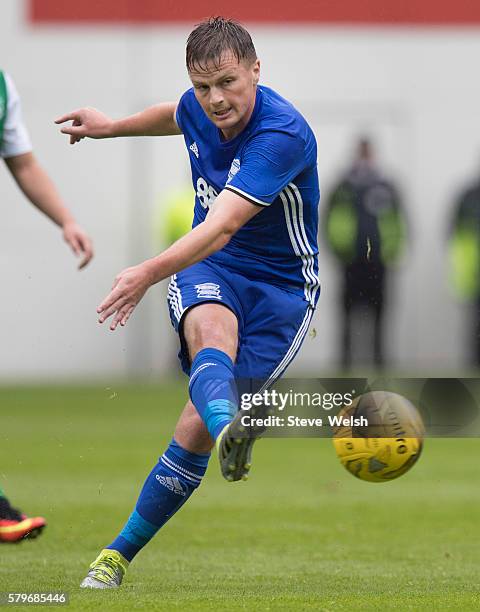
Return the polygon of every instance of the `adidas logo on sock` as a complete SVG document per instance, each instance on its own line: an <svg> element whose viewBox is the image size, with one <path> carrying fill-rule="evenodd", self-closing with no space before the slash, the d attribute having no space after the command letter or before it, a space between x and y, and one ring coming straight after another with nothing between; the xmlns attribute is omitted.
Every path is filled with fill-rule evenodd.
<svg viewBox="0 0 480 612"><path fill-rule="evenodd" d="M178 495L187 496L177 477L165 477L157 474L156 477L157 481L171 491Z"/></svg>

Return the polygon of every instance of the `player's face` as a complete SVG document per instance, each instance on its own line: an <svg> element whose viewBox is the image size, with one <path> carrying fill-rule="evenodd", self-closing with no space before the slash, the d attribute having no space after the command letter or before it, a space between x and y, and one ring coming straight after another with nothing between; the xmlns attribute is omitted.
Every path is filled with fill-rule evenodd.
<svg viewBox="0 0 480 612"><path fill-rule="evenodd" d="M196 97L208 117L222 132L226 139L233 138L244 129L248 122L254 109L256 96L256 88L260 73L260 64L258 59L252 65L238 60L231 52L222 55L220 62L216 65L212 62L203 70L198 66L188 72L193 85Z"/></svg>

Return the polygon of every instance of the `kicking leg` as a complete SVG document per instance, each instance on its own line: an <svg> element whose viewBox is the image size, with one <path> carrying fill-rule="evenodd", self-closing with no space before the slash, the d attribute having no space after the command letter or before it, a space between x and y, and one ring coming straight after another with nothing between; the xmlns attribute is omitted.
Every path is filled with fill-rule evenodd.
<svg viewBox="0 0 480 612"><path fill-rule="evenodd" d="M229 481L246 480L249 471L251 452L254 441L253 437L247 434L246 429L238 420L238 397L234 375L234 365L238 344L238 324L236 316L224 306L208 303L197 306L186 314L183 330L185 340L189 350L191 368L189 390L193 404L204 422L212 440L216 441L222 475Z"/></svg>
<svg viewBox="0 0 480 612"><path fill-rule="evenodd" d="M225 306L209 303L196 306L186 314L183 327L183 335L188 348L191 364L189 388L191 400L202 419L212 439L216 440L221 432L232 420L238 409L238 400L233 368L238 346L238 324L236 316Z"/></svg>

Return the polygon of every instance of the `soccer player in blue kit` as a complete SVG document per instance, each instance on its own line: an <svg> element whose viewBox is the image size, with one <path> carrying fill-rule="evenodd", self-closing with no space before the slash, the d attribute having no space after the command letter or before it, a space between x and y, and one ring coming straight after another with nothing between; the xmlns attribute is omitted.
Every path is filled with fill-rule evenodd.
<svg viewBox="0 0 480 612"><path fill-rule="evenodd" d="M193 85L177 103L161 103L125 119L113 120L93 108L79 109L58 119L57 123L74 122L62 130L73 144L84 138L183 134L191 164L193 185L196 192L192 230L156 257L121 272L116 278L112 290L98 308L100 324L112 317L109 329L125 325L133 310L150 286L170 276L168 298L171 320L180 338L180 358L183 371L190 376L188 401L178 421L172 441L147 478L134 509L120 534L94 561L81 587L108 588L119 586L130 561L201 484L213 445L217 446L222 473L227 480L247 479L255 435L242 432L235 380L242 379L262 380L267 389L285 370L298 351L307 332L319 294L317 251L317 235L319 194L316 140L307 122L292 105L269 87L259 86L260 64L250 35L240 24L217 16L198 25L188 38L186 53L187 70Z"/></svg>

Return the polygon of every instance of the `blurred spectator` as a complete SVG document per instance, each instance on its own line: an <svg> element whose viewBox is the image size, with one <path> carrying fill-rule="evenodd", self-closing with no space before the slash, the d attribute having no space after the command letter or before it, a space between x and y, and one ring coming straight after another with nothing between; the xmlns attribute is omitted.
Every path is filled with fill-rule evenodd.
<svg viewBox="0 0 480 612"><path fill-rule="evenodd" d="M191 230L192 226L195 193L191 185L186 183L171 191L162 197L155 212L155 219L154 223L155 233L155 242L158 248L165 248L173 243Z"/></svg>
<svg viewBox="0 0 480 612"><path fill-rule="evenodd" d="M463 191L456 202L451 224L450 249L451 278L452 284L457 295L461 300L471 304L473 312L473 323L470 333L469 331L471 359L473 365L480 367L480 176Z"/></svg>
<svg viewBox="0 0 480 612"><path fill-rule="evenodd" d="M342 303L341 364L347 370L352 364L352 325L354 313L358 312L365 318L370 325L368 331L373 337L373 360L376 366L382 367L385 362L383 334L385 292L388 268L398 260L406 241L406 221L397 190L381 173L375 164L373 147L369 139L363 138L357 143L353 164L341 179L328 198L323 221L323 227L329 247L341 265L343 278Z"/></svg>

